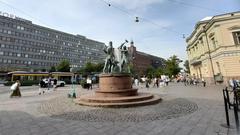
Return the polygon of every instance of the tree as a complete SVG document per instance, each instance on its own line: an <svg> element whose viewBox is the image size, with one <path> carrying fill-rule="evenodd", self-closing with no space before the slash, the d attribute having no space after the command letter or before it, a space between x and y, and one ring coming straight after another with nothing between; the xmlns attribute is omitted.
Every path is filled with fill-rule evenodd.
<svg viewBox="0 0 240 135"><path fill-rule="evenodd" d="M48 70L44 69L41 69L41 72L46 72Z"/></svg>
<svg viewBox="0 0 240 135"><path fill-rule="evenodd" d="M184 63L185 70L183 70L187 73L190 73L189 61L187 59Z"/></svg>
<svg viewBox="0 0 240 135"><path fill-rule="evenodd" d="M70 62L67 60L62 60L57 67L57 71L62 72L70 72Z"/></svg>
<svg viewBox="0 0 240 135"><path fill-rule="evenodd" d="M151 66L146 69L146 74L148 78L153 78L155 75L156 71L154 67Z"/></svg>
<svg viewBox="0 0 240 135"><path fill-rule="evenodd" d="M93 72L102 72L104 65L104 63L100 63L96 64L89 62L88 62L84 65L85 66L81 68L78 72L83 75L86 76L92 73Z"/></svg>
<svg viewBox="0 0 240 135"><path fill-rule="evenodd" d="M104 63L99 63L95 65L95 72L102 72L102 71L104 67Z"/></svg>
<svg viewBox="0 0 240 135"><path fill-rule="evenodd" d="M165 74L165 69L163 68L157 68L155 72L156 77L160 77L160 76Z"/></svg>
<svg viewBox="0 0 240 135"><path fill-rule="evenodd" d="M56 67L54 66L52 66L49 71L50 72L56 72Z"/></svg>
<svg viewBox="0 0 240 135"><path fill-rule="evenodd" d="M136 69L135 71L134 66L131 62L129 65L130 73L133 75L137 74L136 73Z"/></svg>
<svg viewBox="0 0 240 135"><path fill-rule="evenodd" d="M166 62L166 74L168 74L170 76L175 76L180 72L181 68L179 67L179 63L183 61L181 60L175 55L171 56Z"/></svg>
<svg viewBox="0 0 240 135"><path fill-rule="evenodd" d="M87 62L85 65L85 72L89 73L94 72L95 68L95 64L91 63L92 62Z"/></svg>

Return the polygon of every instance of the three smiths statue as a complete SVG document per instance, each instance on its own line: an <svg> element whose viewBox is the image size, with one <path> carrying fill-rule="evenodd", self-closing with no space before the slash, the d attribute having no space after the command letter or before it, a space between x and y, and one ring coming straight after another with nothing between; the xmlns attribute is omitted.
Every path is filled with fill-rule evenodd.
<svg viewBox="0 0 240 135"><path fill-rule="evenodd" d="M109 42L109 46L105 46L104 51L107 55L106 60L105 58L105 63L103 71L103 73L130 73L129 64L129 53L127 47L126 48L125 43L129 43L128 42L126 39L125 42L121 44L118 48L118 49L115 50L112 45L112 41Z"/></svg>

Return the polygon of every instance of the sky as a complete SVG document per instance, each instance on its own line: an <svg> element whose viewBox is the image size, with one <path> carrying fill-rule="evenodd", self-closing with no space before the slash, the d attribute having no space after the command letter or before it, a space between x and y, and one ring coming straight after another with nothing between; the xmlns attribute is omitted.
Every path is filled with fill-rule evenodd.
<svg viewBox="0 0 240 135"><path fill-rule="evenodd" d="M180 59L185 60L187 59L186 48L186 39L183 38L183 33L187 38L194 29L196 23L205 17L217 15L232 12L240 11L240 0L0 0L0 11L7 12L26 19L30 20L35 24L37 24L72 34L77 34L85 36L88 38L103 42L107 45L109 41L112 41L115 48L126 40L133 40L137 50L167 59L168 58L173 55L177 55ZM139 22L135 22L135 17L139 17Z"/></svg>

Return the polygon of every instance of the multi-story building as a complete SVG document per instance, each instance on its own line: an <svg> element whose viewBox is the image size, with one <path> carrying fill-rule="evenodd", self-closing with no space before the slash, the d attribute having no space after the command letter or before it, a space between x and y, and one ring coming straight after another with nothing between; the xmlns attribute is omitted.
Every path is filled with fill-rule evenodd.
<svg viewBox="0 0 240 135"><path fill-rule="evenodd" d="M132 62L134 70L139 74L137 75L145 75L147 68L151 67L158 68L164 68L165 66L165 61L166 63L165 59L155 56L148 54L143 52L137 51L133 41L131 41L129 49L130 54L132 58Z"/></svg>
<svg viewBox="0 0 240 135"><path fill-rule="evenodd" d="M70 34L56 30L37 25L28 20L23 19L7 13L0 12L0 71L23 70L34 70L47 69L52 66L56 66L60 61L65 59L69 61L72 67L80 67L84 65L88 61L95 63L99 62L103 62L104 58L104 54L102 50L105 44L104 43L89 39L83 36Z"/></svg>
<svg viewBox="0 0 240 135"><path fill-rule="evenodd" d="M187 45L187 52L190 65L190 69L191 75L200 78L205 78L209 83L224 82L226 83L230 78L240 79L240 70L239 72L240 66L240 12L232 12L234 13L229 13L215 16L211 17L207 17L197 23L194 30L190 36L186 39Z"/></svg>

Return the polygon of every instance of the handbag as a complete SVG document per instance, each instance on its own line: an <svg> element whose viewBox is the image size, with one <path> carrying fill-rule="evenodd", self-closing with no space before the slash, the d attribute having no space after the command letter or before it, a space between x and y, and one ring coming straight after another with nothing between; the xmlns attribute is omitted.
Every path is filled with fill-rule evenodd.
<svg viewBox="0 0 240 135"><path fill-rule="evenodd" d="M9 88L13 91L17 89L17 85L19 84L15 83Z"/></svg>

